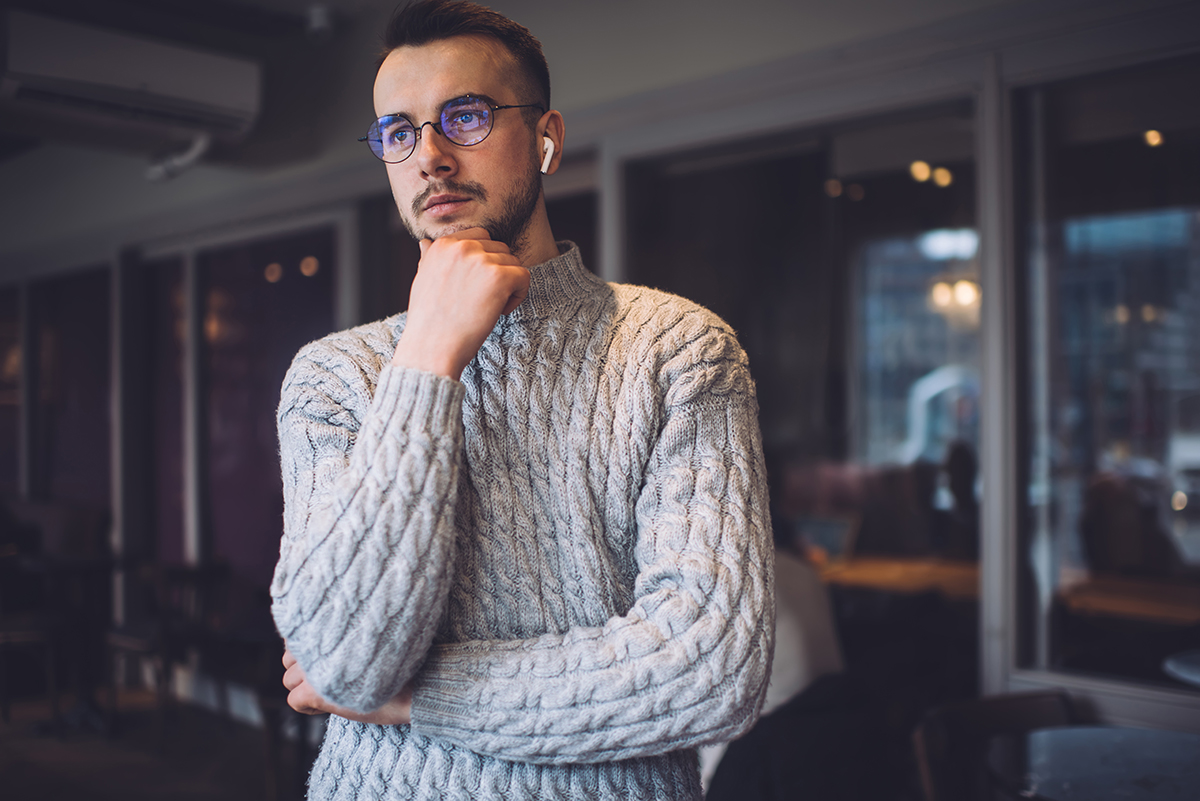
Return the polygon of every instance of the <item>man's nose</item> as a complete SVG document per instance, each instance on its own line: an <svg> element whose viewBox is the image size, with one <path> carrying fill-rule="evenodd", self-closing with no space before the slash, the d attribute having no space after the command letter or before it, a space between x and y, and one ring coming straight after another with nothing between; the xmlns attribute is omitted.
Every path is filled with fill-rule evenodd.
<svg viewBox="0 0 1200 801"><path fill-rule="evenodd" d="M414 156L424 175L431 177L446 177L455 173L457 169L457 163L453 156L453 147L441 132L437 129L433 123L425 123L421 128Z"/></svg>

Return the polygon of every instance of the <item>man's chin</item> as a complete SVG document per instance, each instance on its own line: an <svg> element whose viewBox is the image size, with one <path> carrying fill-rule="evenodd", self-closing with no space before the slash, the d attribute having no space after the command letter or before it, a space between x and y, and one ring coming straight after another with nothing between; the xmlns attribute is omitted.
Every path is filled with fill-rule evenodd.
<svg viewBox="0 0 1200 801"><path fill-rule="evenodd" d="M422 229L414 233L416 239L437 239L473 228L481 227L479 222L455 222L453 223L448 223Z"/></svg>

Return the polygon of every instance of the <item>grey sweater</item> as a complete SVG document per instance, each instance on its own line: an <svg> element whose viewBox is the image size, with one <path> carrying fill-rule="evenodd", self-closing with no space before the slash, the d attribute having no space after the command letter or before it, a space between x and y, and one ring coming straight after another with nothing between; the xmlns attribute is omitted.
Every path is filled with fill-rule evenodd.
<svg viewBox="0 0 1200 801"><path fill-rule="evenodd" d="M272 589L276 624L316 690L336 704L363 711L377 708L411 680L415 686L411 726L376 726L333 717L309 781L309 798L568 799L697 799L701 796L694 746L737 737L754 723L766 689L773 640L772 551L755 395L744 354L727 324L699 306L660 291L603 282L584 269L577 248L562 242L559 257L533 268L528 299L500 321L459 381L389 364L405 315L330 335L300 350L285 379L278 416L285 504L284 535Z"/></svg>

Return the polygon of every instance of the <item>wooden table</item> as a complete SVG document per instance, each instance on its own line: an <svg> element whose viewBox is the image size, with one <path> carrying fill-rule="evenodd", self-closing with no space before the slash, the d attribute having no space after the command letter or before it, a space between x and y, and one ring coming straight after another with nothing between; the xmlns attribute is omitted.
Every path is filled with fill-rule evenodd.
<svg viewBox="0 0 1200 801"><path fill-rule="evenodd" d="M1104 575L1094 575L1059 589L1059 594L1065 607L1072 613L1086 615L1112 617L1173 626L1191 626L1200 624L1200 584Z"/></svg>
<svg viewBox="0 0 1200 801"><path fill-rule="evenodd" d="M912 595L934 591L939 592L953 600L977 600L979 596L979 566L975 561L922 558L857 557L847 560L828 563L820 568L821 577L828 584Z"/></svg>
<svg viewBox="0 0 1200 801"><path fill-rule="evenodd" d="M990 780L1002 791L1015 798L1049 801L1164 801L1171 799L1194 801L1200 798L1200 735L1164 730L1106 726L1066 726L1040 729L1021 735L1006 735L990 740L987 765Z"/></svg>

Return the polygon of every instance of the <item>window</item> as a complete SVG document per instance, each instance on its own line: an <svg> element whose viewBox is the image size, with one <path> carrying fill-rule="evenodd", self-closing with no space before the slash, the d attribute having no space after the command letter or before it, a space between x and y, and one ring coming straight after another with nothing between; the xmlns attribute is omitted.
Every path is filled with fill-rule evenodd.
<svg viewBox="0 0 1200 801"><path fill-rule="evenodd" d="M847 664L878 676L889 691L922 692L929 703L972 694L976 685L978 493L979 275L975 213L973 105L955 103L896 116L724 144L628 162L625 171L628 280L685 295L718 313L738 332L757 385L777 545L803 550L831 587Z"/></svg>
<svg viewBox="0 0 1200 801"><path fill-rule="evenodd" d="M1024 248L1025 313L1029 322L1025 362L1027 515L1019 555L1022 575L1019 664L1184 688L1162 671L1164 657L1195 645L1200 634L1200 182L1200 109L1179 99L1192 96L1200 76L1200 60L1193 58L1025 89L1016 96L1021 189L1018 199Z"/></svg>
<svg viewBox="0 0 1200 801"><path fill-rule="evenodd" d="M98 267L30 284L30 305L36 366L26 377L34 383L34 398L31 458L31 494L38 499L87 505L99 509L109 509L111 488L110 409L110 270Z"/></svg>
<svg viewBox="0 0 1200 801"><path fill-rule="evenodd" d="M201 279L203 355L204 454L209 542L213 555L228 562L235 573L248 584L266 588L277 559L282 522L282 496L275 417L282 381L294 355L303 345L333 330L334 229L324 228L263 241L211 250L197 256Z"/></svg>
<svg viewBox="0 0 1200 801"><path fill-rule="evenodd" d="M21 361L19 302L19 291L15 286L0 288L0 494L15 495L18 490L18 466L20 413Z"/></svg>

